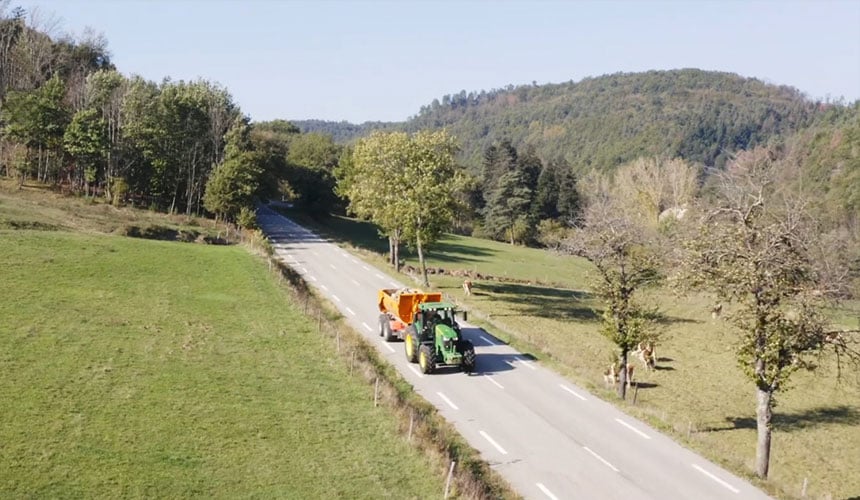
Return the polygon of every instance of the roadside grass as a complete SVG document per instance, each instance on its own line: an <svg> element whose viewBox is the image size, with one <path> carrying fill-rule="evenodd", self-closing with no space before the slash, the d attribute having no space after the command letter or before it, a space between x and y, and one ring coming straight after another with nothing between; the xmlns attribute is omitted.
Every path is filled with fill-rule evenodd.
<svg viewBox="0 0 860 500"><path fill-rule="evenodd" d="M426 458L397 434L398 422L390 411L373 406L373 388L350 376L348 367L331 353L329 343L286 297L258 260L241 247L182 244L67 231L0 230L0 371L0 497L152 497L423 498L441 495L444 479L431 472ZM0 199L0 214L22 219L29 209L12 209L9 200ZM82 217L81 225L102 226L99 217ZM66 227L67 222L58 216L47 221ZM41 215L55 209L41 207Z"/></svg>
<svg viewBox="0 0 860 500"><path fill-rule="evenodd" d="M518 283L475 279L472 297L464 297L461 277L431 275L431 284L471 310L470 319L502 339L531 354L608 401L618 401L612 392L605 388L602 377L614 351L611 343L599 334L601 305L588 293L589 265L583 260L546 251L450 234L428 251L428 266L471 271L523 281ZM698 295L678 296L665 289L651 289L641 295L646 302L660 307L663 317L659 322L658 369L648 373L636 359L636 378L639 382L635 406L632 401L622 404L625 410L672 434L702 454L752 479L756 442L754 385L743 375L735 359L736 337L725 320L711 318L709 297ZM817 373L796 372L787 390L777 395L770 476L762 486L784 498L800 497L804 478L808 479L807 497L860 497L860 376L855 365L844 366L841 379L837 379L837 367L833 357L823 357ZM356 237L362 249L373 248L366 240L377 238L375 227L358 237L351 235L364 227L339 217L336 225L325 227L315 220L316 229L327 235L346 225L351 229L334 238L348 244ZM835 319L847 327L858 328L860 304L853 302L832 313ZM417 259L407 252L406 263L417 267Z"/></svg>
<svg viewBox="0 0 860 500"><path fill-rule="evenodd" d="M18 190L16 182L0 179L0 230L7 229L61 230L68 231L107 233L126 235L136 232L156 232L172 234L176 236L187 235L216 238L222 235L225 229L217 227L211 219L182 215L168 215L158 212L125 207L115 207L100 199L67 196L50 190L47 186L29 184Z"/></svg>

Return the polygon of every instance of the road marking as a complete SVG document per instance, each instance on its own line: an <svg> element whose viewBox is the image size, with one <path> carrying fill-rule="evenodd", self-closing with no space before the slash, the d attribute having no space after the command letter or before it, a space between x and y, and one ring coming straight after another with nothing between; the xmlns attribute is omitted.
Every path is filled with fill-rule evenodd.
<svg viewBox="0 0 860 500"><path fill-rule="evenodd" d="M558 497L557 497L547 488L541 483L536 483L537 487L549 498L552 500L558 500Z"/></svg>
<svg viewBox="0 0 860 500"><path fill-rule="evenodd" d="M345 252L341 251L341 255L348 258L349 256L349 254Z"/></svg>
<svg viewBox="0 0 860 500"><path fill-rule="evenodd" d="M353 258L349 259L355 264L358 265L359 263L360 262L356 260L358 259Z"/></svg>
<svg viewBox="0 0 860 500"><path fill-rule="evenodd" d="M370 326L363 322L362 325L368 332L372 332L373 330Z"/></svg>
<svg viewBox="0 0 860 500"><path fill-rule="evenodd" d="M355 316L356 314L355 312L348 307L344 308L352 315Z"/></svg>
<svg viewBox="0 0 860 500"><path fill-rule="evenodd" d="M394 288L398 288L400 287L399 283L391 281L392 282L389 282L391 286L396 287Z"/></svg>
<svg viewBox="0 0 860 500"><path fill-rule="evenodd" d="M482 335L479 337L490 345L494 346L497 345L497 344L488 338Z"/></svg>
<svg viewBox="0 0 860 500"><path fill-rule="evenodd" d="M521 361L524 365L533 370L537 370L538 369L529 362L529 361L524 358L520 356L517 356L517 360Z"/></svg>
<svg viewBox="0 0 860 500"><path fill-rule="evenodd" d="M646 439L652 439L648 435L629 424L618 418L615 418L616 421L622 425L626 427Z"/></svg>
<svg viewBox="0 0 860 500"><path fill-rule="evenodd" d="M739 493L739 490L729 484L716 476L697 465L692 463L692 467L709 477L720 484L734 493Z"/></svg>
<svg viewBox="0 0 860 500"><path fill-rule="evenodd" d="M328 287L326 285L322 284L320 286L323 290L328 291Z"/></svg>
<svg viewBox="0 0 860 500"><path fill-rule="evenodd" d="M308 277L311 279L311 280L316 282L317 280L317 278L316 277L311 275L311 276Z"/></svg>
<svg viewBox="0 0 860 500"><path fill-rule="evenodd" d="M332 264L329 264L330 267L335 270L338 268Z"/></svg>
<svg viewBox="0 0 860 500"><path fill-rule="evenodd" d="M319 253L316 251L312 251L312 252L315 256L319 256Z"/></svg>
<svg viewBox="0 0 860 500"><path fill-rule="evenodd" d="M423 378L423 374L413 365L409 364L411 365L408 365L409 369L414 373L420 378Z"/></svg>
<svg viewBox="0 0 860 500"><path fill-rule="evenodd" d="M386 342L383 341L383 345L391 352L393 353L396 352L394 348Z"/></svg>
<svg viewBox="0 0 860 500"><path fill-rule="evenodd" d="M365 265L366 266L362 266L362 268L366 271L370 271L369 267Z"/></svg>
<svg viewBox="0 0 860 500"><path fill-rule="evenodd" d="M379 279L384 280L385 278L381 274L377 273L374 275Z"/></svg>
<svg viewBox="0 0 860 500"><path fill-rule="evenodd" d="M360 286L360 284L357 280L353 279L351 280L356 286Z"/></svg>
<svg viewBox="0 0 860 500"><path fill-rule="evenodd" d="M301 268L300 266L300 269L302 273L306 273L308 272L307 268L306 268L302 266Z"/></svg>
<svg viewBox="0 0 860 500"><path fill-rule="evenodd" d="M582 447L589 453L602 462L614 471L619 473L619 470L606 460L586 446Z"/></svg>
<svg viewBox="0 0 860 500"><path fill-rule="evenodd" d="M504 387L494 379L493 378L493 377L489 375L485 375L486 378L498 387L502 389L504 389Z"/></svg>
<svg viewBox="0 0 860 500"><path fill-rule="evenodd" d="M447 397L442 393L437 391L437 395L439 395L441 399L442 399L451 407L455 410L459 410L459 408Z"/></svg>
<svg viewBox="0 0 860 500"><path fill-rule="evenodd" d="M485 432L483 431L479 431L480 434L502 454L506 455L507 451L503 448Z"/></svg>
<svg viewBox="0 0 860 500"><path fill-rule="evenodd" d="M341 302L341 299L335 295L333 294L332 293L332 298L338 302Z"/></svg>
<svg viewBox="0 0 860 500"><path fill-rule="evenodd" d="M515 366L514 363L508 360L504 360L504 362L513 368L516 368L516 364Z"/></svg>
<svg viewBox="0 0 860 500"><path fill-rule="evenodd" d="M580 399L584 401L586 400L586 398L568 387L562 384L558 385L564 390L570 393Z"/></svg>

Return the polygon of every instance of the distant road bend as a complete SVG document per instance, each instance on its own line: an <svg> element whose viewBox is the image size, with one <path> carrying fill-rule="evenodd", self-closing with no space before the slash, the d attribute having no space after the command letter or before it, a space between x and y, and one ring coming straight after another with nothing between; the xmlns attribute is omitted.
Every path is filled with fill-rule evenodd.
<svg viewBox="0 0 860 500"><path fill-rule="evenodd" d="M398 288L406 286L340 248L266 207L258 209L258 221L275 248L276 255L335 305L349 321L414 386L415 390L433 405L483 457L498 472L526 499L744 499L770 498L748 482L683 447L641 421L631 417L472 325L464 324L463 335L474 343L478 358L476 374L469 376L457 371L442 369L427 377L406 360L401 343L386 343L377 335L378 313L376 299L379 288Z"/></svg>

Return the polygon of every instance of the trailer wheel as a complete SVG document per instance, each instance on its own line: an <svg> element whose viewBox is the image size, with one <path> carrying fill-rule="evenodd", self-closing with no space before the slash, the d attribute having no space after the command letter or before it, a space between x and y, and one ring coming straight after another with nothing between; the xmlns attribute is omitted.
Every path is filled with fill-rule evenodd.
<svg viewBox="0 0 860 500"><path fill-rule="evenodd" d="M385 314L380 314L379 319L379 336L384 337L385 335L385 325L389 325L389 319L387 315Z"/></svg>
<svg viewBox="0 0 860 500"><path fill-rule="evenodd" d="M475 351L473 345L470 341L464 340L461 344L462 351L463 357L462 366L462 370L466 373L471 373L475 371L476 367L476 356Z"/></svg>
<svg viewBox="0 0 860 500"><path fill-rule="evenodd" d="M407 331L405 338L405 351L407 360L411 363L417 362L418 358L418 353L416 347L416 341L415 337L411 331Z"/></svg>
<svg viewBox="0 0 860 500"><path fill-rule="evenodd" d="M383 329L383 337L386 342L392 342L395 338L392 332L391 323L386 319L385 323L382 325Z"/></svg>
<svg viewBox="0 0 860 500"><path fill-rule="evenodd" d="M429 374L433 372L436 364L435 353L432 346L423 343L419 349L418 360L419 358L419 363L422 373Z"/></svg>

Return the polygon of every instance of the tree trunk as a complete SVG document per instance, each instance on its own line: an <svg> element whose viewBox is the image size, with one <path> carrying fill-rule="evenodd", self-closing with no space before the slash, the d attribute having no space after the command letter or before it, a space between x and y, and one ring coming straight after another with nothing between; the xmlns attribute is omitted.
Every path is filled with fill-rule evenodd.
<svg viewBox="0 0 860 500"><path fill-rule="evenodd" d="M756 471L756 474L761 478L767 478L768 474L771 444L772 401L773 391L757 388L757 405L756 409L757 425Z"/></svg>
<svg viewBox="0 0 860 500"><path fill-rule="evenodd" d="M394 237L390 234L388 238L389 244L389 264L393 267L395 267L395 258Z"/></svg>
<svg viewBox="0 0 860 500"><path fill-rule="evenodd" d="M419 259L419 262L421 269L424 287L429 287L429 281L427 272L426 265L423 253L423 248L421 240L420 235L416 235L416 246Z"/></svg>
<svg viewBox="0 0 860 500"><path fill-rule="evenodd" d="M620 359L620 366L619 381L617 389L618 394L619 398L623 400L626 399L627 374L628 354L627 349L623 349Z"/></svg>

